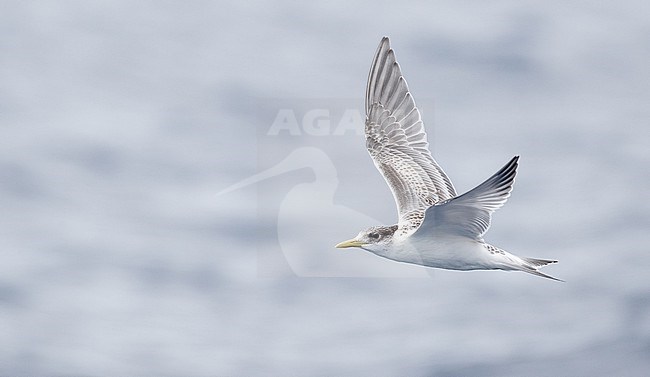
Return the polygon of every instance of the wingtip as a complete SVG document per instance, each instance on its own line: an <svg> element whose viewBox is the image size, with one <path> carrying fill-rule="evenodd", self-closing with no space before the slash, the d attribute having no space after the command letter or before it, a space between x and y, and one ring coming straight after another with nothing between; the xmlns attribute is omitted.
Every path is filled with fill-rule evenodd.
<svg viewBox="0 0 650 377"><path fill-rule="evenodd" d="M512 171L516 173L517 168L518 170L519 162L519 155L515 155L501 170L502 173L508 171Z"/></svg>

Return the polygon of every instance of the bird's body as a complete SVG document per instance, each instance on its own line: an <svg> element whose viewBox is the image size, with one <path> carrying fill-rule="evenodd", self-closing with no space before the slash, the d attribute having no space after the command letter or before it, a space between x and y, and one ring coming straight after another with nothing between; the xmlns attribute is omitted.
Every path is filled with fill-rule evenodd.
<svg viewBox="0 0 650 377"><path fill-rule="evenodd" d="M369 250L377 255L400 262L415 264L435 268L466 271L471 270L518 270L535 267L531 263L531 258L521 258L484 242L474 240L464 237L443 235L436 237L409 237L405 239L396 239L389 247L376 250ZM555 261L535 260L540 262L544 265Z"/></svg>
<svg viewBox="0 0 650 377"><path fill-rule="evenodd" d="M366 145L375 165L382 174L391 189L398 208L399 223L391 226L375 226L359 233L354 239L337 244L339 248L358 247L388 259L430 267L454 270L517 270L552 279L560 280L539 272L538 268L556 261L519 257L487 243L482 238L490 226L491 214L505 203L512 190L519 157L515 156L501 169L477 187L462 195L457 195L451 181L436 162L428 149L428 142L422 120L387 38L381 40L370 71L366 93Z"/></svg>
<svg viewBox="0 0 650 377"><path fill-rule="evenodd" d="M416 237L412 237L396 239L386 247L372 250L368 250L380 256L397 261L437 268L456 270L493 269L494 265L484 244L462 237L447 236L435 237Z"/></svg>

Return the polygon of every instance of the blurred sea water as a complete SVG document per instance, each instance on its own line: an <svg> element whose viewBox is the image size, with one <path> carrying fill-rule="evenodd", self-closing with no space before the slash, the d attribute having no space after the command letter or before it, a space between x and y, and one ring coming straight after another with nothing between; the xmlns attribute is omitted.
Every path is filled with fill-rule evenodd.
<svg viewBox="0 0 650 377"><path fill-rule="evenodd" d="M0 375L221 375L644 376L650 368L650 276L649 229L650 10L645 2L369 2L100 2L60 1L35 3L6 1L0 14L0 230ZM473 188L517 153L522 156L513 196L495 215L486 240L519 255L560 260L544 271L567 281L560 284L519 273L440 271L399 264L363 252L334 250L333 245L368 226L395 222L393 197L366 153L362 135L352 127L362 116L365 80L378 41L388 34L428 130L432 151L461 193ZM297 154L287 170L221 196L220 192ZM270 132L282 109L295 117L298 132Z"/></svg>

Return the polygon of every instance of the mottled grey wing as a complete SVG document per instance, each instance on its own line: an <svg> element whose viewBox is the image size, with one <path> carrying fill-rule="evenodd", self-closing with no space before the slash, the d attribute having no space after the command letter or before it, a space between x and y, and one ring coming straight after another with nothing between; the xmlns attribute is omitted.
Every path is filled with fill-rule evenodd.
<svg viewBox="0 0 650 377"><path fill-rule="evenodd" d="M424 216L424 211L430 206L457 196L455 190L450 180L433 158L428 148L427 138L421 116L410 93L387 37L383 37L370 69L366 95L366 145L375 164L386 180L394 196L397 205L401 235L409 234L419 226Z"/></svg>
<svg viewBox="0 0 650 377"><path fill-rule="evenodd" d="M488 229L490 225L492 213L504 205L510 195L516 174L519 156L515 156L506 165L480 185L468 192L445 202L432 206L426 210L424 221L413 236L438 234L463 236L482 241L482 237Z"/></svg>

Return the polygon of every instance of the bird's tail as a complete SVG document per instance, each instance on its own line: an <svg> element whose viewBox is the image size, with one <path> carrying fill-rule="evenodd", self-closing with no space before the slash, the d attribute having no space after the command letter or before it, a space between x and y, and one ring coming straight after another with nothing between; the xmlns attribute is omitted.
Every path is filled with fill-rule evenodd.
<svg viewBox="0 0 650 377"><path fill-rule="evenodd" d="M557 260L549 260L532 258L520 257L523 263L519 266L516 266L518 270L557 281L565 282L562 280L543 273L538 270L540 268L549 264L557 263Z"/></svg>
<svg viewBox="0 0 650 377"><path fill-rule="evenodd" d="M550 264L557 263L557 260L551 260L531 258L521 257L517 256L491 245L487 245L488 250L494 255L498 261L497 263L500 269L521 271L557 281L565 282L563 280L550 276L539 271L540 268Z"/></svg>

